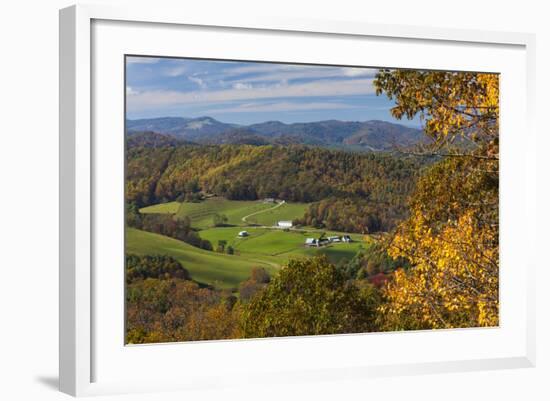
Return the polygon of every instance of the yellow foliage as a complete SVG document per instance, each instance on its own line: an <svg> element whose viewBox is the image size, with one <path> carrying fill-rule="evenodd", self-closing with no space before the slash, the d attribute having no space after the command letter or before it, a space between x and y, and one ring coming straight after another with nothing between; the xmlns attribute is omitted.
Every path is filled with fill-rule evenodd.
<svg viewBox="0 0 550 401"><path fill-rule="evenodd" d="M493 74L458 72L436 72L412 70L381 70L377 75L374 83L377 89L377 94L384 92L391 99L396 100L396 105L391 111L396 118L406 117L411 119L418 114L424 122L426 134L432 138L437 146L443 146L454 142L457 137L465 138L475 143L488 143L498 138L499 92L499 74Z"/></svg>
<svg viewBox="0 0 550 401"><path fill-rule="evenodd" d="M398 227L388 251L393 258L404 257L410 261L410 269L396 271L383 290L386 301L380 307L384 327L389 330L489 326L496 326L499 322L499 237L498 200L499 173L498 155L499 76L494 74L412 71L408 70L381 70L375 82L378 93L384 92L397 103L392 110L393 116L412 118L419 113L425 124L425 132L435 140L430 149L436 153L445 146L453 151L429 169L420 179L410 202L410 217ZM463 138L462 147L453 144L457 138Z"/></svg>
<svg viewBox="0 0 550 401"><path fill-rule="evenodd" d="M484 326L498 326L498 231L489 227L480 227L472 211L466 211L455 224L448 224L439 233L435 233L429 228L421 213L416 212L395 238L388 251L392 257L407 256L414 267L407 272L401 269L394 274L394 279L385 287L385 295L388 302L381 307L383 314L397 315L404 313L419 320L424 327L437 328Z"/></svg>

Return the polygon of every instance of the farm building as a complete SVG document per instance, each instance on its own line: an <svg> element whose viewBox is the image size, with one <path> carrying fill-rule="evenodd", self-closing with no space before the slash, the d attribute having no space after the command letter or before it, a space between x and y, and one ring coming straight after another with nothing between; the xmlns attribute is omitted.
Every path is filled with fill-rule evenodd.
<svg viewBox="0 0 550 401"><path fill-rule="evenodd" d="M238 234L239 237L245 237L249 236L249 233L246 231L240 231Z"/></svg>
<svg viewBox="0 0 550 401"><path fill-rule="evenodd" d="M343 236L342 237L342 241L345 242L351 242L351 237L349 235L345 235Z"/></svg>
<svg viewBox="0 0 550 401"><path fill-rule="evenodd" d="M307 238L305 242L305 245L308 246L319 246L319 241L317 239L313 238Z"/></svg>
<svg viewBox="0 0 550 401"><path fill-rule="evenodd" d="M340 242L341 240L339 236L329 236L328 238L329 242Z"/></svg>
<svg viewBox="0 0 550 401"><path fill-rule="evenodd" d="M291 228L293 225L292 221L278 221L278 227L283 228Z"/></svg>

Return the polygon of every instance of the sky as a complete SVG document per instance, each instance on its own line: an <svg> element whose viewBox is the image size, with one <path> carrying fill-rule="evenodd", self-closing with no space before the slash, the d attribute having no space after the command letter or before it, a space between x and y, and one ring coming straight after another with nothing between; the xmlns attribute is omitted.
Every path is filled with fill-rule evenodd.
<svg viewBox="0 0 550 401"><path fill-rule="evenodd" d="M411 126L421 126L418 120L396 120L391 116L390 109L394 104L384 95L376 96L373 81L376 70L367 68L282 64L271 63L126 56L126 92L127 118L132 119L174 116L191 118L209 116L226 123L249 124L275 120L286 123L319 121L333 119L349 121L385 120Z"/></svg>

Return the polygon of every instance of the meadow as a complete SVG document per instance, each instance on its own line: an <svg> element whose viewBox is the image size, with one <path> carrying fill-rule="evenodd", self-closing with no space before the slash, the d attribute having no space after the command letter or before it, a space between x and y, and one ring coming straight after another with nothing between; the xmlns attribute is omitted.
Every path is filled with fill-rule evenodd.
<svg viewBox="0 0 550 401"><path fill-rule="evenodd" d="M294 228L287 230L272 227L280 220L292 220L302 215L307 205L303 203L276 203L257 201L234 201L221 198L212 198L199 203L172 202L141 208L140 213L163 213L173 214L175 218L189 217L194 228L198 230L200 237L211 242L214 248L221 242L225 242L225 247L233 247L234 254L203 250L172 238L131 228L127 229L127 252L138 254L161 254L175 257L190 273L194 280L221 288L235 289L240 282L247 279L252 267L262 267L272 274L291 259L308 257L325 254L331 262L337 263L343 259L350 260L361 247L368 247L371 243L365 243L365 237L359 234L351 234L352 243L334 243L321 247L305 247L306 238L318 238L322 235L328 236L347 234L333 231L324 231L308 227ZM224 227L213 227L213 218L214 214L224 214L228 220ZM240 231L246 231L248 236L242 237L238 236Z"/></svg>
<svg viewBox="0 0 550 401"><path fill-rule="evenodd" d="M203 201L195 203L189 202L171 202L158 204L146 207L140 209L140 213L146 214L151 213L166 213L173 214L178 218L190 217L193 228L202 229L213 227L213 219L216 214L227 216L226 226L247 226L251 225L272 226L276 225L278 221L285 220L293 220L302 217L308 205L307 203L281 203L257 201L240 201L230 200L220 197L214 197Z"/></svg>
<svg viewBox="0 0 550 401"><path fill-rule="evenodd" d="M252 256L222 254L194 247L184 242L168 237L131 228L127 228L126 233L126 253L141 255L166 255L175 258L188 270L195 281L206 284L214 285L215 287L229 289L237 287L239 283L247 279L252 267L262 267L272 274L276 272L278 265L261 258L256 258Z"/></svg>

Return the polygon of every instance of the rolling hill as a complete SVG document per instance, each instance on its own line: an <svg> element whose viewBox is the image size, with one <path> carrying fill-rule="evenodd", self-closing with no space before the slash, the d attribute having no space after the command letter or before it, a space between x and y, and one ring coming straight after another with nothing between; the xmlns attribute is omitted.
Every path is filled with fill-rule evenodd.
<svg viewBox="0 0 550 401"><path fill-rule="evenodd" d="M305 203L267 203L260 201L241 201L229 200L222 198L214 197L198 203L182 202L171 202L154 205L146 207L140 209L140 213L146 214L150 213L173 214L179 218L190 217L192 226L197 229L205 229L213 227L213 216L216 214L224 214L228 219L226 224L232 226L247 226L251 225L270 226L275 226L279 220L294 220L302 217L308 205Z"/></svg>
<svg viewBox="0 0 550 401"><path fill-rule="evenodd" d="M352 235L354 241L350 243L336 243L320 248L305 248L304 243L306 238L320 235L321 231L309 229L302 231L292 231L286 232L282 230L265 228L246 228L249 236L245 238L239 238L237 234L243 227L219 227L200 231L201 236L215 244L220 240L224 240L235 249L235 254L218 253L197 248L186 243L169 237L132 228L126 228L126 250L127 254L148 255L165 255L173 257L181 263L183 267L189 271L193 280L224 289L235 289L240 283L248 278L253 267L263 267L272 275L276 273L280 267L292 259L314 256L320 254L326 255L332 263L337 263L344 258L351 259L361 247L368 247L360 235ZM334 232L326 232L326 235L332 235Z"/></svg>
<svg viewBox="0 0 550 401"><path fill-rule="evenodd" d="M132 228L127 228L126 233L126 252L130 254L145 255L155 255L160 254L170 256L179 261L190 273L193 279L199 282L215 285L220 288L234 288L241 282L247 279L253 267L263 267L272 274L277 268L278 264L264 259L252 256L230 255L208 251L194 247L186 243L169 237Z"/></svg>
<svg viewBox="0 0 550 401"><path fill-rule="evenodd" d="M331 120L315 122L285 124L279 121L271 121L246 126L224 123L210 117L191 118L169 117L151 119L127 120L126 127L129 136L145 132L154 132L158 134L170 135L176 138L203 144L246 144L258 146L270 144L300 144L320 146L360 149L371 151L385 151L392 150L397 143L402 147L411 146L426 140L422 130L384 121L375 120L367 121L347 121Z"/></svg>
<svg viewBox="0 0 550 401"><path fill-rule="evenodd" d="M209 117L190 118L174 117L161 117L149 119L126 120L126 128L127 134L131 135L137 133L151 131L158 133L172 135L178 138L192 141L201 140L227 131L236 127L236 124L226 124Z"/></svg>

